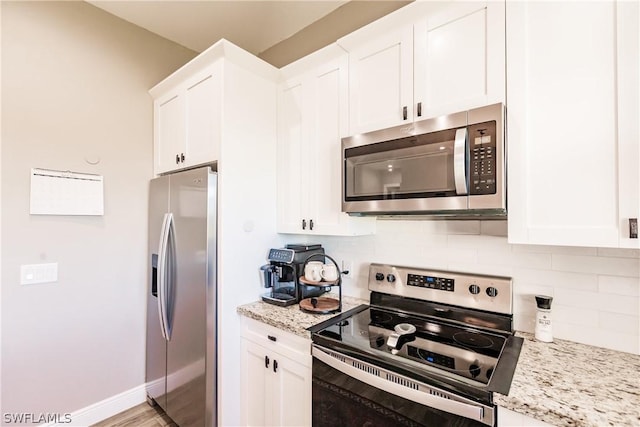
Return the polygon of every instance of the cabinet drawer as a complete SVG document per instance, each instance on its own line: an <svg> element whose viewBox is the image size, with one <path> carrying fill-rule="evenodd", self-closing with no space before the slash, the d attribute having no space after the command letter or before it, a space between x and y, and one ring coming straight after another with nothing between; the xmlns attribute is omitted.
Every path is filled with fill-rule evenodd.
<svg viewBox="0 0 640 427"><path fill-rule="evenodd" d="M276 352L305 366L311 366L311 340L296 335L247 317L242 316L242 337L257 344L258 344L271 351Z"/></svg>

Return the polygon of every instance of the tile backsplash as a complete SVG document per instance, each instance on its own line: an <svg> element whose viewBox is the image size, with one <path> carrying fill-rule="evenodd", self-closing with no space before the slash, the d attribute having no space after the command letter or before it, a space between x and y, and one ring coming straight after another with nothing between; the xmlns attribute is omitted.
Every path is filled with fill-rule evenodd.
<svg viewBox="0 0 640 427"><path fill-rule="evenodd" d="M507 242L507 221L426 221L378 220L376 235L353 237L336 237L316 236L307 240L323 244L327 253L338 261L345 260L353 262L353 272L344 281L343 294L368 299L367 279L369 263L374 262L476 273L511 276L514 284L514 323L516 330L534 332L536 308L534 294L553 295L552 309L554 337L617 350L640 354L640 250L528 245L514 245Z"/></svg>

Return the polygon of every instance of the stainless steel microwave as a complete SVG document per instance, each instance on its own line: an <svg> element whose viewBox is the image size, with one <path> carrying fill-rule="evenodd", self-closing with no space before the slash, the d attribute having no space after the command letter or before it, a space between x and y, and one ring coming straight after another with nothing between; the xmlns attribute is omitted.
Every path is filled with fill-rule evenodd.
<svg viewBox="0 0 640 427"><path fill-rule="evenodd" d="M343 192L342 197L342 210L352 215L376 215L380 216L417 215L432 217L484 218L505 218L507 213L504 121L505 109L503 104L499 103L483 107L420 121L409 124L353 136L342 139L343 170L342 175Z"/></svg>

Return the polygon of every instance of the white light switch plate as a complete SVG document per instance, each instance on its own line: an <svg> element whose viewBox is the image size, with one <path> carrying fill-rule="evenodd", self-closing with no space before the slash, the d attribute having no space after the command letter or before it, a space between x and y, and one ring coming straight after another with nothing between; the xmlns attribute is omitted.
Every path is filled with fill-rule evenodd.
<svg viewBox="0 0 640 427"><path fill-rule="evenodd" d="M20 280L21 285L25 285L45 283L56 282L58 279L58 263L47 263L45 264L41 264L21 265L21 282Z"/></svg>

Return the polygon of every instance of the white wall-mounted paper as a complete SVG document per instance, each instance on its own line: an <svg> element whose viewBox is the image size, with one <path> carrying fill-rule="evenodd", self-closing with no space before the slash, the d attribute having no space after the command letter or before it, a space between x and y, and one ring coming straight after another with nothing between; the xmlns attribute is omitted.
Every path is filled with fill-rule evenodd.
<svg viewBox="0 0 640 427"><path fill-rule="evenodd" d="M104 215L103 177L100 175L79 173L67 171L58 171L33 168L31 174L30 214L41 215Z"/></svg>

